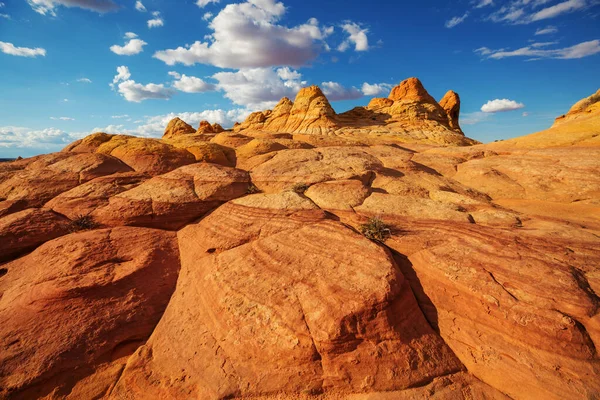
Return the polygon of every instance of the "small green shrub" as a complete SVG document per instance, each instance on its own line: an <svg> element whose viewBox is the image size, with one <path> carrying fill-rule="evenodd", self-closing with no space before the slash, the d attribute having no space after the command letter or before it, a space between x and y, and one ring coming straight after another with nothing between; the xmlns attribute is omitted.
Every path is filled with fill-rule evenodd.
<svg viewBox="0 0 600 400"><path fill-rule="evenodd" d="M91 216L87 215L80 215L71 221L70 226L70 231L73 232L95 229L98 225Z"/></svg>
<svg viewBox="0 0 600 400"><path fill-rule="evenodd" d="M292 191L299 194L303 194L309 187L309 185L305 183L297 183L293 185L291 189Z"/></svg>
<svg viewBox="0 0 600 400"><path fill-rule="evenodd" d="M247 194L254 194L262 192L252 183L250 183L247 189Z"/></svg>
<svg viewBox="0 0 600 400"><path fill-rule="evenodd" d="M391 235L391 231L390 227L377 217L373 217L368 220L367 223L360 225L360 232L368 239L380 242L385 242Z"/></svg>

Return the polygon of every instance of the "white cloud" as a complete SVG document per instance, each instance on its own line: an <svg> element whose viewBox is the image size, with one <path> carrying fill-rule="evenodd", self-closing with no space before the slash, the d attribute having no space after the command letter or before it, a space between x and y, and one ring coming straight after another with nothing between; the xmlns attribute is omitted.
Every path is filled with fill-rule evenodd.
<svg viewBox="0 0 600 400"><path fill-rule="evenodd" d="M547 19L555 18L560 15L584 9L594 4L595 0L571 0L563 1L557 4L541 9L538 8L546 4L551 0L514 0L499 8L487 18L495 22L507 22L513 24L526 24Z"/></svg>
<svg viewBox="0 0 600 400"><path fill-rule="evenodd" d="M176 72L172 71L168 73L175 78L173 85L174 88L183 92L190 93L201 93L210 91L214 91L216 88L215 84L208 83L201 79L193 76L182 75Z"/></svg>
<svg viewBox="0 0 600 400"><path fill-rule="evenodd" d="M235 122L241 122L250 114L249 110L238 108L239 109L225 110L221 109L207 110L200 112L191 112L171 113L160 115L147 117L143 120L136 121L139 125L131 129L126 129L124 125L117 125L111 124L104 127L96 127L89 132L100 132L126 134L138 136L159 138L163 136L166 126L173 118L178 117L187 123L193 125L198 125L200 121L206 120L212 123L218 123L226 128L232 127Z"/></svg>
<svg viewBox="0 0 600 400"><path fill-rule="evenodd" d="M522 115L523 117L527 117L531 114L528 112L523 112Z"/></svg>
<svg viewBox="0 0 600 400"><path fill-rule="evenodd" d="M526 106L522 103L519 103L513 100L505 99L497 99L489 101L481 107L481 111L485 113L492 113L512 111L524 108Z"/></svg>
<svg viewBox="0 0 600 400"><path fill-rule="evenodd" d="M356 23L349 21L342 25L342 29L350 36L339 45L337 49L342 52L348 49L352 43L355 47L355 51L367 51L369 48L367 33L368 33L368 29L363 29ZM327 32L332 33L333 29Z"/></svg>
<svg viewBox="0 0 600 400"><path fill-rule="evenodd" d="M88 78L81 78L76 80L78 81L76 82L87 83L91 84L92 82L92 80Z"/></svg>
<svg viewBox="0 0 600 400"><path fill-rule="evenodd" d="M74 118L66 117L50 117L51 120L57 120L68 121L72 121L76 120Z"/></svg>
<svg viewBox="0 0 600 400"><path fill-rule="evenodd" d="M354 87L347 88L336 82L330 81L326 82L322 82L321 87L323 92L330 101L334 101L347 100L357 99L363 97L363 93L358 89Z"/></svg>
<svg viewBox="0 0 600 400"><path fill-rule="evenodd" d="M149 29L150 28L160 27L164 26L164 21L161 16L160 12L156 11L151 14L155 17L154 18L147 21L147 25Z"/></svg>
<svg viewBox="0 0 600 400"><path fill-rule="evenodd" d="M465 113L461 114L460 117L460 125L474 125L479 123L484 122L489 119L489 118L492 114L479 111L480 112Z"/></svg>
<svg viewBox="0 0 600 400"><path fill-rule="evenodd" d="M121 66L117 68L117 74L110 85L115 91L115 87L121 95L128 101L133 102L140 102L149 99L162 99L169 100L174 94L174 89L165 87L163 84L157 84L151 83L144 85L131 80L131 74L129 70L126 66Z"/></svg>
<svg viewBox="0 0 600 400"><path fill-rule="evenodd" d="M29 57L46 56L46 50L42 48L38 48L16 47L12 43L4 42L0 41L0 51L7 54L17 56L25 57Z"/></svg>
<svg viewBox="0 0 600 400"><path fill-rule="evenodd" d="M55 9L60 6L71 7L76 7L100 13L104 13L117 10L119 7L116 3L111 0L27 0L27 1L34 11L43 15L49 14L56 17L56 13Z"/></svg>
<svg viewBox="0 0 600 400"><path fill-rule="evenodd" d="M118 119L129 118L129 115L125 114L123 115L119 115L111 116L112 119Z"/></svg>
<svg viewBox="0 0 600 400"><path fill-rule="evenodd" d="M114 45L109 48L114 53L118 55L130 56L138 54L142 52L144 46L148 44L141 39L137 39L137 34L130 32L125 33L125 39L129 39L124 46Z"/></svg>
<svg viewBox="0 0 600 400"><path fill-rule="evenodd" d="M203 8L207 5L211 3L219 3L220 0L197 0L196 3L196 4L198 7Z"/></svg>
<svg viewBox="0 0 600 400"><path fill-rule="evenodd" d="M69 102L69 99L65 98L64 97L63 102Z"/></svg>
<svg viewBox="0 0 600 400"><path fill-rule="evenodd" d="M488 6L492 6L494 5L493 0L479 0L476 5L475 8L482 8Z"/></svg>
<svg viewBox="0 0 600 400"><path fill-rule="evenodd" d="M119 82L128 80L131 76L131 74L127 66L120 66L118 67L117 68L117 75L115 76L111 85L113 85Z"/></svg>
<svg viewBox="0 0 600 400"><path fill-rule="evenodd" d="M6 14L4 14L0 13L0 18L11 19L10 15Z"/></svg>
<svg viewBox="0 0 600 400"><path fill-rule="evenodd" d="M552 26L548 26L544 28L538 28L535 33L535 35L539 35L552 34L558 32L558 30L556 27Z"/></svg>
<svg viewBox="0 0 600 400"><path fill-rule="evenodd" d="M5 5L3 2L0 2L0 8L3 8Z"/></svg>
<svg viewBox="0 0 600 400"><path fill-rule="evenodd" d="M210 20L213 16L214 14L211 12L207 12L203 15L202 19L206 21Z"/></svg>
<svg viewBox="0 0 600 400"><path fill-rule="evenodd" d="M600 40L592 40L568 47L556 49L548 49L542 48L555 42L540 43L536 43L516 50L508 51L504 49L494 50L484 47L475 50L475 52L492 59L501 59L509 57L528 57L536 59L546 58L559 59L578 59L600 53Z"/></svg>
<svg viewBox="0 0 600 400"><path fill-rule="evenodd" d="M445 26L447 28L452 28L462 23L468 17L469 13L470 12L464 12L466 13L461 16L457 16L450 19L451 20L446 21Z"/></svg>
<svg viewBox="0 0 600 400"><path fill-rule="evenodd" d="M366 96L375 96L387 93L392 89L393 85L384 83L374 84L370 84L366 82L364 82L361 89L363 94Z"/></svg>
<svg viewBox="0 0 600 400"><path fill-rule="evenodd" d="M86 133L70 133L54 128L49 128L38 130L23 127L8 126L4 127L0 127L0 149L7 149L2 151L3 154L22 155L28 155L22 153L37 154L52 151L58 151L68 144L84 136Z"/></svg>
<svg viewBox="0 0 600 400"><path fill-rule="evenodd" d="M156 52L154 56L169 65L180 63L190 66L198 63L227 68L247 68L266 67L283 65L300 66L313 59L325 48L323 41L327 33L321 29L317 20L313 18L306 23L292 28L277 24L286 11L283 4L274 0L249 0L238 4L229 4L214 17L208 26L213 32L208 42L197 41L191 45Z"/></svg>
<svg viewBox="0 0 600 400"><path fill-rule="evenodd" d="M543 9L533 14L530 19L532 21L537 21L556 17L561 14L575 11L586 7L587 5L586 0L569 0L544 9Z"/></svg>
<svg viewBox="0 0 600 400"><path fill-rule="evenodd" d="M299 90L306 85L306 81L301 81L301 74L286 67L277 69L271 68L265 68L243 69L236 72L220 72L213 75L212 77L218 81L217 88L225 92L224 96L229 99L234 103L252 111L268 109L273 107L282 97L288 97L293 99Z"/></svg>
<svg viewBox="0 0 600 400"><path fill-rule="evenodd" d="M140 0L137 0L135 4L135 9L141 12L146 12L147 10L146 8Z"/></svg>

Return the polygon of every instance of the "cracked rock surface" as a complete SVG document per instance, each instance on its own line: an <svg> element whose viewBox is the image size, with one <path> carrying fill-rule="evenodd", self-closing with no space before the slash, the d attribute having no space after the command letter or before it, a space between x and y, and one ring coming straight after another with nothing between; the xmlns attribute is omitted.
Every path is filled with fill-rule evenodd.
<svg viewBox="0 0 600 400"><path fill-rule="evenodd" d="M0 398L13 399L227 399L231 398L340 400L437 399L589 399L600 398L600 152L595 144L525 147L523 143L540 143L540 132L533 141L450 148L402 142L391 136L344 134L318 135L316 121L336 123L368 109L423 108L457 135L458 97L451 94L438 106L415 81L395 91L394 99L376 99L365 109L334 116L316 91L298 106L284 99L271 114L251 115L252 128L194 130L179 120L172 124L166 141L97 133L71 144L63 152L0 164L0 385ZM358 232L376 217L385 225L385 242L370 241ZM271 132L274 127L309 122L312 132ZM571 118L555 128L573 127L582 118ZM552 144L561 131L552 131Z"/></svg>

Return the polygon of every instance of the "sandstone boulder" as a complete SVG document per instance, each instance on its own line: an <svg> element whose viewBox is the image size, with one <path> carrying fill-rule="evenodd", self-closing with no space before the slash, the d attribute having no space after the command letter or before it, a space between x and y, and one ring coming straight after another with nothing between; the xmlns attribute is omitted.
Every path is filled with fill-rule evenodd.
<svg viewBox="0 0 600 400"><path fill-rule="evenodd" d="M94 372L95 366L130 353L147 339L161 317L175 287L179 265L177 243L173 233L140 228L126 227L73 234L48 242L29 255L2 266L4 274L0 280L0 341L3 347L0 353L0 396L4 398L40 398L51 394L55 398L68 395L74 382ZM99 391L104 396L114 380Z"/></svg>
<svg viewBox="0 0 600 400"><path fill-rule="evenodd" d="M149 176L135 172L126 172L97 178L60 194L48 202L44 207L66 216L72 220L82 216L88 216L95 210L108 204L109 198L125 191L132 189L147 180Z"/></svg>
<svg viewBox="0 0 600 400"><path fill-rule="evenodd" d="M132 225L176 230L200 217L210 210L227 201L247 193L249 182L249 177L247 171L205 163L198 163L182 167L169 173L155 177L132 189L122 192L110 197L106 206L98 208L91 214L96 221L107 226Z"/></svg>
<svg viewBox="0 0 600 400"><path fill-rule="evenodd" d="M102 154L84 153L54 153L62 156L57 158L52 155L44 156L28 164L26 168L12 173L9 178L0 183L0 201L21 201L22 208L35 207L40 207L48 201L58 195L94 178L115 173L131 171L131 168L115 157Z"/></svg>
<svg viewBox="0 0 600 400"><path fill-rule="evenodd" d="M324 390L352 391L389 390L405 388L438 375L459 371L461 366L424 319L406 282L384 250L338 223L321 222L295 230L277 233L217 254L208 253L194 243L203 238L202 232L190 242L182 242L182 270L177 289L162 320L146 346L139 350L129 362L113 394L118 397L152 393L158 397L181 397L216 398L282 393L293 396L297 393L318 393Z"/></svg>
<svg viewBox="0 0 600 400"><path fill-rule="evenodd" d="M194 163L196 158L191 153L184 149L177 148L155 139L141 138L119 135L112 137L112 138L98 147L97 152L103 154L109 154L121 160L137 172L157 175L168 172L181 166Z"/></svg>
<svg viewBox="0 0 600 400"><path fill-rule="evenodd" d="M32 250L39 245L58 237L69 233L70 220L51 211L32 208L18 212L13 213L0 219L0 262L10 260L23 253Z"/></svg>

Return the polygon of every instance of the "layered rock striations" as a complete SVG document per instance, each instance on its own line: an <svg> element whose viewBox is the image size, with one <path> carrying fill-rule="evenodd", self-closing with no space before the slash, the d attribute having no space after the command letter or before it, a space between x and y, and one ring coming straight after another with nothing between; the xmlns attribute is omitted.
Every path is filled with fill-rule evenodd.
<svg viewBox="0 0 600 400"><path fill-rule="evenodd" d="M373 99L368 105L337 116L318 88L303 89L300 101L282 100L273 111L256 113L231 133L205 122L196 130L180 120L170 124L162 140L96 133L67 146L64 151L0 164L0 399L309 399L313 400L464 399L599 399L600 393L600 148L589 140L556 143L557 135L593 138L598 117L593 97L574 107L568 119L534 139L473 146L431 146L423 141L464 139L457 124L460 99L451 91L437 104L417 80L408 80L393 90L389 98ZM376 120L388 133L374 134ZM357 126L340 127L345 119Z"/></svg>

